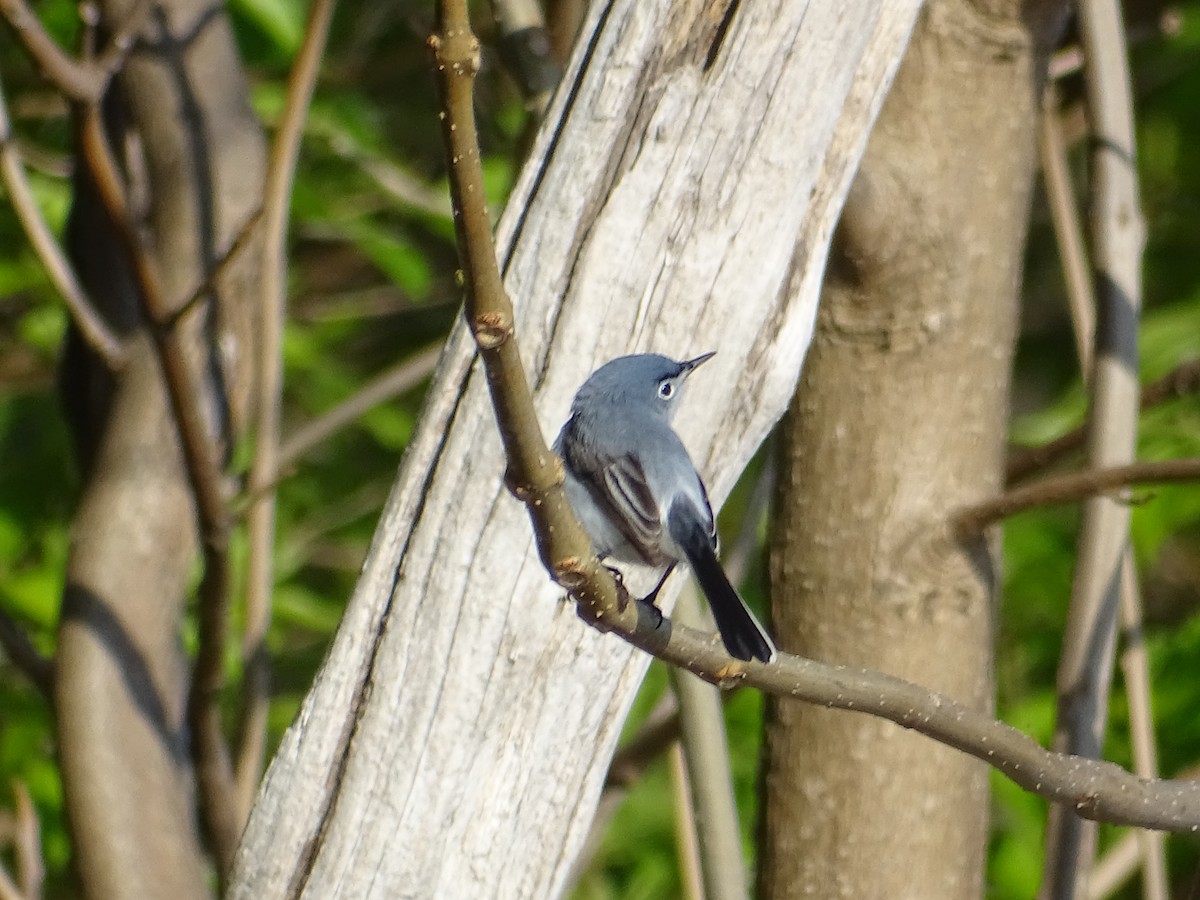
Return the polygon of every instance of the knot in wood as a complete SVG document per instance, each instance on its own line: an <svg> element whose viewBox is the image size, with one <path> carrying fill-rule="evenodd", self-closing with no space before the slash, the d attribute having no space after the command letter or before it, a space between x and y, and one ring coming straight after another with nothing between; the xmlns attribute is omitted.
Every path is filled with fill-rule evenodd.
<svg viewBox="0 0 1200 900"><path fill-rule="evenodd" d="M478 315L473 322L473 331L477 344L481 349L488 350L497 348L509 339L513 332L513 323L507 315L497 312L489 312Z"/></svg>
<svg viewBox="0 0 1200 900"><path fill-rule="evenodd" d="M569 592L574 593L584 586L588 577L583 560L577 556L570 556L553 563L553 574L557 583Z"/></svg>
<svg viewBox="0 0 1200 900"><path fill-rule="evenodd" d="M729 691L739 686L745 680L746 674L744 663L732 661L723 665L709 677L701 676L701 677L722 691Z"/></svg>
<svg viewBox="0 0 1200 900"><path fill-rule="evenodd" d="M504 484L508 491L518 500L523 503L529 503L533 498L535 492L533 486L529 484L527 480L523 478L519 478L510 467L505 469L504 478Z"/></svg>

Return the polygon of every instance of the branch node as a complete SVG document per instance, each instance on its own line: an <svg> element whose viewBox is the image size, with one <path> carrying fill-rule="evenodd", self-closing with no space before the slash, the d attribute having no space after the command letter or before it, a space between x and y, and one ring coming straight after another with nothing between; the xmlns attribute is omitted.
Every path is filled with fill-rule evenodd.
<svg viewBox="0 0 1200 900"><path fill-rule="evenodd" d="M489 311L477 315L472 323L472 330L478 345L482 350L494 350L512 338L514 330L513 322L510 317L499 311Z"/></svg>
<svg viewBox="0 0 1200 900"><path fill-rule="evenodd" d="M586 561L577 556L570 556L553 563L553 575L557 583L572 594L582 588L587 582L589 575L586 566Z"/></svg>

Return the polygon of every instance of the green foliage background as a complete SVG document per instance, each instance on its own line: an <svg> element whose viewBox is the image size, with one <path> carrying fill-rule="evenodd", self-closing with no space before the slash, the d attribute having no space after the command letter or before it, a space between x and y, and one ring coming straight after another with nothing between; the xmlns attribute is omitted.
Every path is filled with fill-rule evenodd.
<svg viewBox="0 0 1200 900"><path fill-rule="evenodd" d="M432 28L430 5L400 3L341 9L307 129L292 209L291 316L285 339L285 433L339 403L369 378L445 334L457 312L456 266L432 84L423 40ZM52 654L71 515L80 484L55 396L55 366L67 319L6 203L0 203L0 607L27 629L43 653ZM399 461L420 413L420 389L376 408L303 459L280 486L276 604L269 642L274 663L271 746L290 722L336 627ZM1178 35L1144 41L1134 51L1143 199L1148 227L1142 348L1146 381L1200 354L1200 1L1183 4ZM1200 615L1200 491L1191 485L1140 492L1132 523L1145 596L1162 770L1172 775L1200 762ZM1005 528L1005 595L999 615L999 711L1006 720L1044 740L1052 733L1054 676L1074 556L1076 510L1054 509L1022 515ZM1012 428L1015 442L1040 443L1080 423L1085 407L1047 213L1039 198L1033 212ZM670 778L660 760L631 794L575 890L579 899L679 897ZM0 810L13 808L6 784L23 781L36 801L50 876L49 897L69 896L69 852L50 716L43 700L7 662L0 660ZM69 204L68 110L37 77L8 32L1 32L0 71L19 137L36 165L30 176L47 217L61 227ZM229 8L252 78L254 104L270 127L280 113L287 69L303 32L306 6L298 0L234 0ZM989 896L1006 900L1036 893L1046 804L996 777ZM515 175L528 113L493 53L485 48L479 105L492 206L499 209ZM730 736L748 849L750 853L761 712L760 697L742 691L727 702ZM1144 459L1200 454L1200 409L1194 396L1178 399L1144 415L1139 450ZM66 47L78 43L76 5L49 0L37 10ZM1108 755L1128 766L1127 712L1119 676ZM1196 842L1172 838L1169 857L1177 890L1194 878ZM666 689L666 676L655 664L627 728L634 729ZM740 529L750 487L743 484L721 517L727 535ZM746 591L754 603L765 603L761 551ZM1082 184L1084 148L1076 146L1073 160ZM236 685L239 661L230 653L231 684ZM1064 92L1078 91L1077 79L1067 78Z"/></svg>

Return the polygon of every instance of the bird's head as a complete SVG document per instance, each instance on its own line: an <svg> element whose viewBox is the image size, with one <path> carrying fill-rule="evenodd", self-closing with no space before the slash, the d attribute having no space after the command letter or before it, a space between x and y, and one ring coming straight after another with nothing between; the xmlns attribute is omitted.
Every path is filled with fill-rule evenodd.
<svg viewBox="0 0 1200 900"><path fill-rule="evenodd" d="M715 352L710 352L686 361L676 361L658 354L641 354L619 357L607 363L596 371L579 390L575 402L576 409L594 404L616 404L625 405L632 409L662 414L669 419L681 398L686 381L695 369L714 356Z"/></svg>

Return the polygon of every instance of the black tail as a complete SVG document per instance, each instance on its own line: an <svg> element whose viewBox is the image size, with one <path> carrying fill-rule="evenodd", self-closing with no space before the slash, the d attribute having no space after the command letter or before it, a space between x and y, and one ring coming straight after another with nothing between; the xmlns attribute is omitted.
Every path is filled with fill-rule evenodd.
<svg viewBox="0 0 1200 900"><path fill-rule="evenodd" d="M712 537L686 501L676 501L669 510L668 525L671 536L684 552L693 571L708 601L724 644L730 655L741 660L757 659L767 663L774 661L776 649L772 641L727 578L716 556Z"/></svg>

